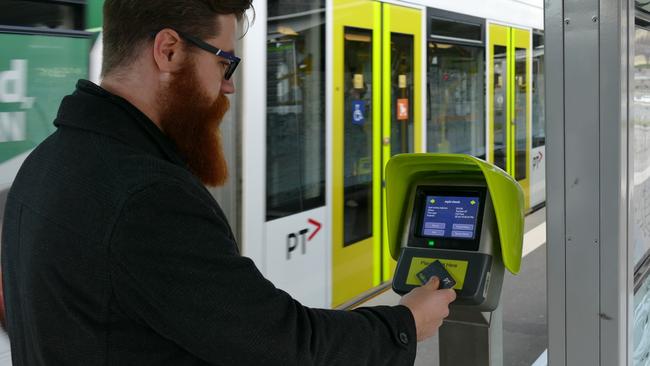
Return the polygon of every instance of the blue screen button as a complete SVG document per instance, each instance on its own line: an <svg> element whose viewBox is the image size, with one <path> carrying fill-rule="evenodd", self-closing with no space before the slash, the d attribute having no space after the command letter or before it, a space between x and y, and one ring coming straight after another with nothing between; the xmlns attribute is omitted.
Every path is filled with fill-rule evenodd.
<svg viewBox="0 0 650 366"><path fill-rule="evenodd" d="M472 231L474 231L474 225L472 224L454 224L453 226L453 230Z"/></svg>
<svg viewBox="0 0 650 366"><path fill-rule="evenodd" d="M424 224L424 228L427 229L436 229L443 230L446 228L446 224L444 223L431 222L427 222Z"/></svg>
<svg viewBox="0 0 650 366"><path fill-rule="evenodd" d="M445 236L445 231L443 230L429 229L425 229L424 231L424 235L434 237L441 237Z"/></svg>
<svg viewBox="0 0 650 366"><path fill-rule="evenodd" d="M451 235L452 237L457 238L473 238L473 232L471 231L458 231L454 230Z"/></svg>

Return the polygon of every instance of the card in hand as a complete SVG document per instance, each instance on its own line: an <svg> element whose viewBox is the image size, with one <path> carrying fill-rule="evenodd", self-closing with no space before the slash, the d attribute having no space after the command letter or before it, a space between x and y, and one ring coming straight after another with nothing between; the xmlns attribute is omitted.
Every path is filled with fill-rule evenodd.
<svg viewBox="0 0 650 366"><path fill-rule="evenodd" d="M432 276L437 276L440 280L440 289L446 289L453 288L456 284L456 282L443 265L438 259L431 264L421 271L416 275L422 284L426 284Z"/></svg>

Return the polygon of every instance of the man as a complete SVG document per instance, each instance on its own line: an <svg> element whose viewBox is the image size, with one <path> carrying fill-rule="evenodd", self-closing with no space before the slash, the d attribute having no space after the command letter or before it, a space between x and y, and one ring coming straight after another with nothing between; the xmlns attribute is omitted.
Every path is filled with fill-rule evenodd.
<svg viewBox="0 0 650 366"><path fill-rule="evenodd" d="M455 297L453 290L438 290L435 280L406 296L400 306L358 309L348 312L306 308L263 278L250 259L240 256L225 216L204 185L220 185L228 177L217 128L228 107L226 95L235 91L231 77L239 60L233 54L237 24L252 0L105 0L103 81L101 87L80 80L74 93L64 99L55 123L59 129L32 153L19 172L8 198L3 237L3 268L8 326L14 365L413 365L417 341L431 337L448 313L448 305Z"/></svg>

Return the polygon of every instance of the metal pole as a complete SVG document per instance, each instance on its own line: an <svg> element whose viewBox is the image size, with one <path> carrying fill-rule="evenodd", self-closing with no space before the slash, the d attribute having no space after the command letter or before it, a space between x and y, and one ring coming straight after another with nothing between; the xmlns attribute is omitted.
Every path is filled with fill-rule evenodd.
<svg viewBox="0 0 650 366"><path fill-rule="evenodd" d="M439 346L440 366L457 366L461 365L484 366L503 366L503 318L501 305L493 313L483 313L474 311L453 309L450 315L445 321L439 332Z"/></svg>

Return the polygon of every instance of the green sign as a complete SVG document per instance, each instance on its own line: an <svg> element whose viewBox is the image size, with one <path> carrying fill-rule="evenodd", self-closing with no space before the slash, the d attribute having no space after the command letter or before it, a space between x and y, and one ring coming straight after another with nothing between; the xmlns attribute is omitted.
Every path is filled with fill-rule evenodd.
<svg viewBox="0 0 650 366"><path fill-rule="evenodd" d="M53 122L62 98L73 91L76 81L80 78L86 78L88 74L88 38L71 38L55 36L0 34L0 76L0 185L11 183L16 167L15 159L30 151L54 131Z"/></svg>
<svg viewBox="0 0 650 366"><path fill-rule="evenodd" d="M87 21L86 23L86 27L88 31L96 31L102 27L103 19L102 15L102 11L104 0L88 0L86 10L86 17Z"/></svg>

